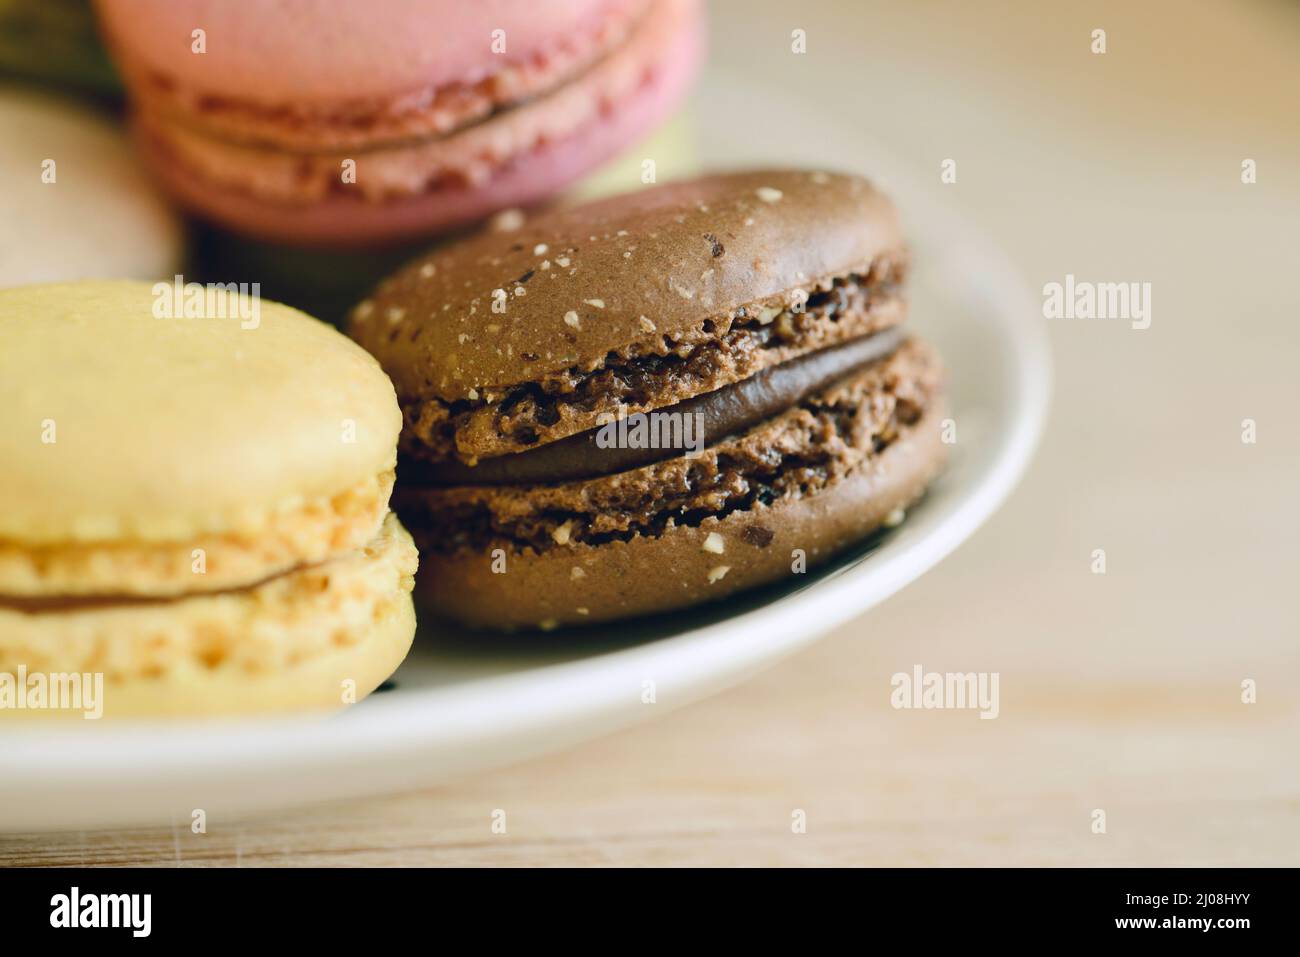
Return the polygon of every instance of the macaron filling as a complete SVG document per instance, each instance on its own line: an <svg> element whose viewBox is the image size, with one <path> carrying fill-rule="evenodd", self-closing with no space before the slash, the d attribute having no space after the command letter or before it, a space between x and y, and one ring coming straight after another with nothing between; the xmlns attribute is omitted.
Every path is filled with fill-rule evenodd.
<svg viewBox="0 0 1300 957"><path fill-rule="evenodd" d="M746 429L804 400L857 369L892 354L904 340L901 330L894 328L814 352L761 371L754 376L658 410L634 414L631 426L623 419L519 453L483 460L472 466L456 460L433 463L411 462L402 473L405 481L438 485L475 484L491 485L569 481L625 471L680 454L697 454L704 446Z"/></svg>
<svg viewBox="0 0 1300 957"><path fill-rule="evenodd" d="M31 615L49 613L88 611L137 607L161 607L206 596L231 596L251 593L272 582L313 569L325 567L338 559L332 558L320 562L302 563L268 575L257 581L213 590L151 595L147 594L87 593L71 594L16 595L0 593L0 608Z"/></svg>
<svg viewBox="0 0 1300 957"><path fill-rule="evenodd" d="M669 527L690 526L787 499L812 496L877 461L938 408L944 374L933 350L918 339L906 339L883 358L869 361L756 425L711 444L697 457L678 455L633 470L576 481L537 484L434 486L407 485L405 471L393 502L422 549L437 554L484 550L502 544L541 552L574 544L595 545L663 534Z"/></svg>

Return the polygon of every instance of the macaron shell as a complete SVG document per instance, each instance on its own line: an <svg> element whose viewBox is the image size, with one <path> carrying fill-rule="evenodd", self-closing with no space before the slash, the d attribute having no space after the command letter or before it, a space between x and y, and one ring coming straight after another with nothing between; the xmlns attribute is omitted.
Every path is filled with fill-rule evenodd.
<svg viewBox="0 0 1300 957"><path fill-rule="evenodd" d="M328 326L283 305L260 301L257 319L249 318L156 318L154 307L167 302L171 286L122 281L43 285L0 290L0 496L0 538L23 544L96 541L169 540L234 531L250 535L267 526L274 516L344 493L393 468L400 415L391 384L373 358Z"/></svg>
<svg viewBox="0 0 1300 957"><path fill-rule="evenodd" d="M150 184L127 139L113 124L77 103L12 86L0 85L0 178L5 182L4 212L0 219L0 286L97 278L159 278L172 275L182 256L182 230L178 219Z"/></svg>
<svg viewBox="0 0 1300 957"><path fill-rule="evenodd" d="M499 113L462 133L357 155L356 195L333 189L345 155L321 154L301 161L319 166L316 185L302 195L297 155L210 142L158 117L141 115L134 125L144 155L166 189L187 209L231 229L271 241L321 246L354 247L405 241L471 223L505 207L533 205L569 185L641 139L671 114L695 75L703 50L702 20L696 0L657 0L668 12L653 24L654 35L615 51L606 61L547 96ZM612 99L608 74L636 80L622 95ZM444 164L452 164L445 183L437 175ZM381 177L386 184L379 195L371 195ZM291 189L293 196L274 194Z"/></svg>
<svg viewBox="0 0 1300 957"><path fill-rule="evenodd" d="M345 151L352 156L382 146L443 136L478 123L495 113L546 95L600 63L649 21L644 15L648 0L638 0L633 4L612 5L598 18L544 47L520 52L517 48L494 56L490 73L470 80L394 91L387 99L374 97L351 99L345 89L338 100L319 102L302 99L272 103L229 96L219 91L198 91L133 63L130 57L121 59L136 110L203 133L208 139L283 150L296 155Z"/></svg>
<svg viewBox="0 0 1300 957"><path fill-rule="evenodd" d="M610 10L635 6L638 0L548 0L543 16L535 3L511 0L385 0L381 3L360 3L355 0L109 0L97 0L98 14L118 56L194 91L273 104L390 98L394 94L454 82L472 83L499 68L504 57L526 59L531 53L560 41ZM193 31L203 29L205 53L192 53ZM504 30L505 53L493 52L495 30Z"/></svg>
<svg viewBox="0 0 1300 957"><path fill-rule="evenodd" d="M331 712L361 701L388 679L410 652L416 627L415 611L409 597L377 618L360 644L336 648L323 655L276 674L196 673L169 681L138 679L105 689L106 715L115 718L230 716L312 711ZM77 718L81 715L75 712L36 712Z"/></svg>
<svg viewBox="0 0 1300 957"><path fill-rule="evenodd" d="M417 560L414 544L393 515L388 517L380 534L364 548L332 562L295 571L251 589L159 603L120 604L82 610L28 614L0 606L0 672L95 674L103 675L103 715L109 717L238 714L315 709L337 709L368 694L395 670L410 649L416 625L410 593ZM0 720L19 718L83 717L81 710L0 710Z"/></svg>
<svg viewBox="0 0 1300 957"><path fill-rule="evenodd" d="M641 536L600 545L510 553L504 574L495 574L489 556L423 554L416 587L417 600L435 611L477 628L526 629L582 624L668 611L716 600L754 587L790 579L796 572L797 549L811 569L881 526L894 510L910 508L941 468L947 453L941 439L942 406L936 406L882 453L876 463L815 494L703 520L698 526L676 526L655 537ZM713 533L722 539L722 554L704 547Z"/></svg>
<svg viewBox="0 0 1300 957"><path fill-rule="evenodd" d="M508 236L486 233L418 259L386 282L354 312L349 332L381 360L403 397L465 398L469 390L533 381L549 372L596 368L610 353L661 352L663 341L698 331L708 318L729 314L739 306L809 288L851 271L864 270L876 257L903 247L893 204L862 178L844 175L773 170L720 175L663 185L540 216Z"/></svg>

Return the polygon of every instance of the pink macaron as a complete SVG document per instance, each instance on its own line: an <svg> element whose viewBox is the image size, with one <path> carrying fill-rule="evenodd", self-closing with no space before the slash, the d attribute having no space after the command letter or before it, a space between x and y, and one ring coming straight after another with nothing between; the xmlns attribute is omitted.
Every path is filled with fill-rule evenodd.
<svg viewBox="0 0 1300 957"><path fill-rule="evenodd" d="M648 134L683 97L704 50L701 0L340 0L98 0L100 19L133 100L135 130L161 182L187 208L224 226L263 239L310 245L365 245L405 240L454 228L509 206L534 204Z"/></svg>

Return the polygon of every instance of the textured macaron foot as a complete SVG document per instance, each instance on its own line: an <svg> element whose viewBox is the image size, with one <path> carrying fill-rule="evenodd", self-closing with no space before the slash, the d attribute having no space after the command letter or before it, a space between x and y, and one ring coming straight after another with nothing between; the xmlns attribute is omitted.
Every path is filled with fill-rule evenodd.
<svg viewBox="0 0 1300 957"><path fill-rule="evenodd" d="M691 458L675 457L635 470L568 484L401 488L394 506L416 529L423 558L417 593L432 606L472 626L525 628L600 621L684 607L789 578L832 557L917 500L944 460L939 421L941 370L931 348L913 339L888 358L869 366L740 435L728 437Z"/></svg>
<svg viewBox="0 0 1300 957"><path fill-rule="evenodd" d="M424 556L416 591L440 612L478 627L521 628L600 621L683 608L799 574L892 520L919 497L942 465L943 372L935 351L903 329L908 258L891 204L863 178L819 172L773 170L715 176L657 187L538 217L515 234L484 234L414 261L354 309L349 330L393 376L404 419L395 503Z"/></svg>
<svg viewBox="0 0 1300 957"><path fill-rule="evenodd" d="M544 17L528 16L527 6L394 3L378 10L332 8L328 32L275 4L245 4L235 16L207 10L209 53L187 60L157 55L157 44L188 36L197 13L190 3L153 3L158 15L147 28L109 1L100 6L135 104L136 129L146 155L169 190L189 208L226 226L275 241L342 246L397 241L478 220L502 207L537 203L643 136L661 122L686 91L702 53L702 18L699 0L587 0L561 6ZM234 45L243 41L268 57L259 63ZM306 65L332 52L336 55L322 70ZM337 50L340 35L348 38L346 51Z"/></svg>
<svg viewBox="0 0 1300 957"><path fill-rule="evenodd" d="M191 531L180 537L124 537L118 540L64 538L39 543L19 538L0 539L0 595L95 595L112 594L167 596L224 589L263 579L304 563L319 561L365 544L375 535L387 512L395 472L390 467L342 491L276 509L246 525L208 531ZM203 574L195 575L195 553L202 554Z"/></svg>
<svg viewBox="0 0 1300 957"><path fill-rule="evenodd" d="M133 282L89 282L0 289L0 497L7 505L0 513L0 715L57 716L82 711L42 696L41 685L85 675L103 683L100 711L109 715L244 713L295 708L336 708L360 698L392 672L408 648L415 628L410 594L417 557L412 541L389 510L400 416L391 384L372 357L324 323L247 291Z"/></svg>
<svg viewBox="0 0 1300 957"><path fill-rule="evenodd" d="M0 596L0 673L16 674L20 665L27 674L93 674L103 676L103 716L246 714L294 710L334 709L363 698L395 670L409 650L415 629L411 594L417 562L416 548L395 517L389 514L378 535L358 549L319 564L302 566L246 588L165 599L130 599L97 597L24 599ZM81 715L73 710L25 710L26 715Z"/></svg>

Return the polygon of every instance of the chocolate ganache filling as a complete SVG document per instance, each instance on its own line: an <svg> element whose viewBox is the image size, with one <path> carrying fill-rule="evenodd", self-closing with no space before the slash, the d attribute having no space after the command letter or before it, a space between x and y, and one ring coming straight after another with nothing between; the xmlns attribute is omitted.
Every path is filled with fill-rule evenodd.
<svg viewBox="0 0 1300 957"><path fill-rule="evenodd" d="M578 480L627 471L703 447L766 420L828 386L857 368L890 356L906 338L899 329L893 328L801 356L729 385L658 410L637 414L525 451L482 460L472 466L456 461L437 462L403 461L401 470L403 482L436 486L540 484Z"/></svg>

